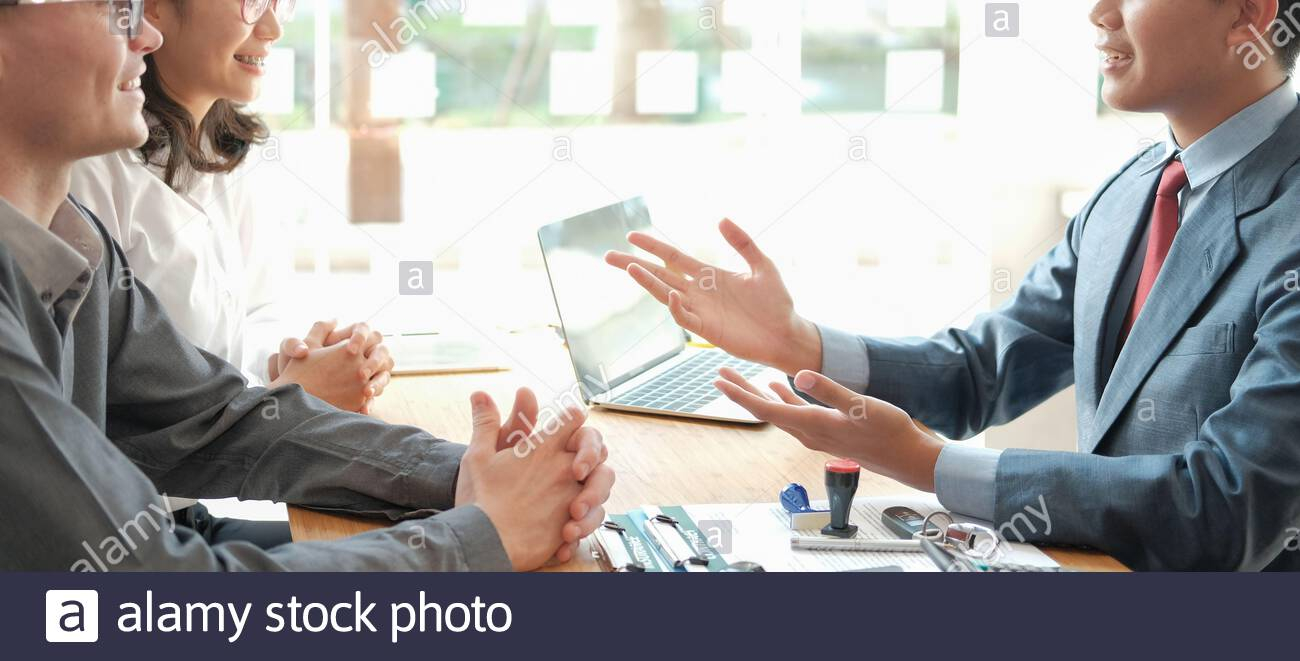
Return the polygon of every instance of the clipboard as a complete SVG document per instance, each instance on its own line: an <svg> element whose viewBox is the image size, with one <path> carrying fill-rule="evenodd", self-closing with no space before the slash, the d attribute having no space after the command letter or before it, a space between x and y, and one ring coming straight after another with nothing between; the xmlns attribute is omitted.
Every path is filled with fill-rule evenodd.
<svg viewBox="0 0 1300 661"><path fill-rule="evenodd" d="M720 572L729 565L709 543L708 539L683 508L646 506L623 515L611 515L593 536L596 546L594 555L605 571L620 573L666 572L684 573L695 572Z"/></svg>

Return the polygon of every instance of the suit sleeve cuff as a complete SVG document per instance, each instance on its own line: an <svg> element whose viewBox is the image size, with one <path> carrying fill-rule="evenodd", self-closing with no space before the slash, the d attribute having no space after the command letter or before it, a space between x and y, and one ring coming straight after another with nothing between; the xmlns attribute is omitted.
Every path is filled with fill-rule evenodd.
<svg viewBox="0 0 1300 661"><path fill-rule="evenodd" d="M974 447L957 443L948 443L941 452L935 466L935 481L936 495L943 506L952 512L992 522L995 515L996 480L998 463L1002 450Z"/></svg>
<svg viewBox="0 0 1300 661"><path fill-rule="evenodd" d="M478 506L469 505L446 511L434 519L448 526L455 536L461 551L464 570L474 572L513 572L513 566L505 550L495 526L486 514Z"/></svg>
<svg viewBox="0 0 1300 661"><path fill-rule="evenodd" d="M851 390L858 393L865 393L869 382L870 371L868 354L865 342L859 336L825 326L817 325L821 338L823 359L821 369L822 374Z"/></svg>
<svg viewBox="0 0 1300 661"><path fill-rule="evenodd" d="M455 508L455 501L462 458L468 447L462 444L430 439L432 443L423 449L424 455L406 474L406 491L407 502L416 507L449 510Z"/></svg>

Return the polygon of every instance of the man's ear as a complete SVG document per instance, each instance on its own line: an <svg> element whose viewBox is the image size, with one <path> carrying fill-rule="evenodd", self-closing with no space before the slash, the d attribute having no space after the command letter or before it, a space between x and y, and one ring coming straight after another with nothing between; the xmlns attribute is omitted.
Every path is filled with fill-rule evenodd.
<svg viewBox="0 0 1300 661"><path fill-rule="evenodd" d="M1278 16L1279 0L1222 0L1237 8L1237 14L1228 34L1227 46L1235 51L1240 45L1267 39Z"/></svg>

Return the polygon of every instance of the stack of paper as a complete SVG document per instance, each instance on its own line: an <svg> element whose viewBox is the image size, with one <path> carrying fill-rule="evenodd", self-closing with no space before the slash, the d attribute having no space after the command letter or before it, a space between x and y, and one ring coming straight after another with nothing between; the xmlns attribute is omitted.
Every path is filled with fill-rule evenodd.
<svg viewBox="0 0 1300 661"><path fill-rule="evenodd" d="M755 504L666 506L661 508L649 506L621 515L610 516L610 520L625 530L623 537L626 553L649 572L722 571L728 564L745 561L757 563L770 572L829 572L895 566L907 571L938 571L923 552L878 552L791 549L791 537L823 538L818 530L790 530L790 517L778 503ZM855 500L849 521L859 527L857 539L885 540L898 539L882 524L881 511L892 506L906 506L925 516L942 509L933 497L875 497ZM659 546L667 537L646 534L647 516L667 514L676 524L682 540L670 540L679 550L690 549L703 562L675 568ZM1056 563L1033 545L1006 542L999 562L1042 567L1057 567ZM960 521L990 524L963 517L954 517ZM825 501L813 504L817 509L826 507Z"/></svg>
<svg viewBox="0 0 1300 661"><path fill-rule="evenodd" d="M727 562L750 561L762 565L766 571L805 572L844 571L892 565L911 571L938 571L924 553L906 553L793 550L790 545L792 535L803 537L821 537L819 531L791 531L789 524L789 516L778 503L742 505L688 505L683 508L714 545ZM924 515L943 510L935 498L901 497L874 497L855 500L849 521L859 527L858 538L886 540L898 538L881 523L881 509L893 506L907 506ZM1056 563L1033 545L1008 542L1002 562L1034 566L1057 567ZM959 520L989 525L988 523L963 517L953 517ZM814 508L825 508L826 502L813 502Z"/></svg>

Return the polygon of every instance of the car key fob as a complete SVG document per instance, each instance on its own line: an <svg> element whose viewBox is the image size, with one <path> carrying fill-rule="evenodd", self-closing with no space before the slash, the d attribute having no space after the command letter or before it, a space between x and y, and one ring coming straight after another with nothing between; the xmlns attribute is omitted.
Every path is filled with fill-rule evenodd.
<svg viewBox="0 0 1300 661"><path fill-rule="evenodd" d="M882 512L882 522L885 527L901 539L912 539L921 531L924 524L925 517L910 508L902 506L886 507Z"/></svg>

